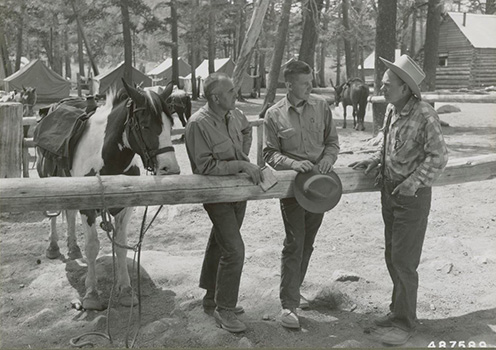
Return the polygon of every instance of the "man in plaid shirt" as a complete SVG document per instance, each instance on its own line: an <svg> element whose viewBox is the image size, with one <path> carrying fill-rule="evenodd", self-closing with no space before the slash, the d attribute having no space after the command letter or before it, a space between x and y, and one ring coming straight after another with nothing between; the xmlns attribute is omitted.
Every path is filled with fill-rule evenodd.
<svg viewBox="0 0 496 350"><path fill-rule="evenodd" d="M366 174L375 169L379 171L378 182L381 188L382 215L385 226L385 260L393 285L393 291L389 314L376 320L375 324L380 327L385 327L381 340L388 345L404 345L414 333L417 321L416 312L418 281L417 267L419 263L427 225L431 202L432 185L442 172L448 161L448 153L437 113L429 104L421 100L419 85L426 75L408 55L403 55L393 63L381 58L388 68L382 79L385 100L389 103L386 112L383 143L379 152L369 159L349 164L354 169L364 169Z"/></svg>

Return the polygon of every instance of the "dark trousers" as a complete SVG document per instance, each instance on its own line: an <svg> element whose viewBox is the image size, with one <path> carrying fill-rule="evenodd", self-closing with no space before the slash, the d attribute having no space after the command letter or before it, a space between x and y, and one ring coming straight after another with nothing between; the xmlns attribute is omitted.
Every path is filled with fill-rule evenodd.
<svg viewBox="0 0 496 350"><path fill-rule="evenodd" d="M418 275L417 270L420 260L428 219L431 204L432 188L420 188L414 196L391 195L396 184L386 181L381 193L382 213L385 226L385 260L393 285L392 299L390 306L393 324L398 327L407 331L416 328L416 316L418 281Z"/></svg>
<svg viewBox="0 0 496 350"><path fill-rule="evenodd" d="M300 301L300 287L305 277L313 249L313 244L324 215L320 214L311 213L302 208L297 202L295 198L287 198L280 201L281 211L285 229L286 235L282 252L281 265L280 299L283 308L287 309L298 308Z"/></svg>
<svg viewBox="0 0 496 350"><path fill-rule="evenodd" d="M206 204L203 205L208 214L213 224L212 228L206 249L200 279L199 287L209 290L215 291L215 301L218 307L229 309L235 308L237 302L241 275L243 267L245 254L244 244L240 232L246 209L246 201L241 202Z"/></svg>

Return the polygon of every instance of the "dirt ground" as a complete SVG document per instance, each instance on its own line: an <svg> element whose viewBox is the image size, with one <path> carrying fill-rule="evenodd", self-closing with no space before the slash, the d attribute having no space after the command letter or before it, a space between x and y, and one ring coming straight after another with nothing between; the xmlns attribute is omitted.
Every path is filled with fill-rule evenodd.
<svg viewBox="0 0 496 350"><path fill-rule="evenodd" d="M248 325L248 331L235 335L217 328L212 316L204 312L201 306L202 290L197 286L204 251L211 224L201 205L178 205L165 207L146 235L141 253L141 312L117 305L114 301L108 311L99 312L79 310L71 306L84 294L85 260L47 259L45 253L50 223L40 212L0 214L0 347L5 348L69 348L71 339L89 332L107 333L107 323L113 342L94 334L83 338L98 348L114 348L130 346L138 329L135 348L199 348L214 347L309 348L334 347L357 348L380 348L379 331L371 327L373 318L387 313L392 285L384 263L383 230L378 192L345 194L336 208L326 214L315 244L315 249L302 291L311 302L311 309L300 312L302 329L298 331L287 330L278 323L279 301L280 257L284 232L277 199L249 202L242 231L246 248L246 257L238 302L247 311L239 317ZM429 224L419 271L418 317L420 322L417 333L404 347L496 347L496 179L435 187ZM440 115L451 126L443 128L452 159L494 153L496 149L496 106L488 104L452 104L460 108L462 112ZM340 138L342 152L336 166L347 166L351 161L365 159L372 128L370 107L366 117L366 132L342 129L341 111L333 108ZM102 232L98 272L99 283L104 297L109 298L112 282L111 246ZM192 173L183 144L176 139L176 151L183 174ZM143 209L135 208L136 214L130 229L130 243L136 243ZM254 118L261 108L262 100L252 100L238 105ZM59 220L61 252L67 255L64 239L65 223ZM134 253L128 252L128 263L132 269ZM82 246L82 229L78 222L79 239ZM255 146L250 155L255 160ZM149 218L157 207L151 207Z"/></svg>

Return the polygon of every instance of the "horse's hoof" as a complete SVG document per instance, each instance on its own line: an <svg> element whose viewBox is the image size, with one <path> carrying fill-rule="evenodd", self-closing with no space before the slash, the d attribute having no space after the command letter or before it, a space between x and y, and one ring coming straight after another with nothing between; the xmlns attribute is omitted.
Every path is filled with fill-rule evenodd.
<svg viewBox="0 0 496 350"><path fill-rule="evenodd" d="M128 307L137 306L139 302L135 292L134 294L133 291L131 287L127 287L123 289L122 289L120 293L119 301L121 305Z"/></svg>
<svg viewBox="0 0 496 350"><path fill-rule="evenodd" d="M83 299L82 305L83 309L101 311L106 309L106 305L101 301L99 296L97 292L96 291L92 291L92 292L86 294L84 298Z"/></svg>
<svg viewBox="0 0 496 350"><path fill-rule="evenodd" d="M56 259L60 257L60 250L58 246L56 245L50 245L46 250L46 257L49 259Z"/></svg>
<svg viewBox="0 0 496 350"><path fill-rule="evenodd" d="M69 259L72 260L80 259L82 258L82 254L80 249L77 245L76 247L69 250L68 255Z"/></svg>

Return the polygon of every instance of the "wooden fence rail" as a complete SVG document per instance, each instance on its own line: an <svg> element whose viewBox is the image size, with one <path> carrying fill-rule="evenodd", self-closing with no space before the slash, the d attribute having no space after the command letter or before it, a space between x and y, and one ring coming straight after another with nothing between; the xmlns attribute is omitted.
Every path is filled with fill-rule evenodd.
<svg viewBox="0 0 496 350"><path fill-rule="evenodd" d="M266 192L251 182L246 175L222 176L181 175L159 176L119 176L52 178L16 178L0 179L0 212L20 212L67 209L85 209L109 207L140 206L167 204L207 203L292 197L293 193L293 183L296 173L292 171L280 171L275 173L278 183ZM436 185L443 185L496 178L496 154L488 155L450 161L442 176L437 180ZM362 171L357 171L350 168L336 168L336 172L341 178L344 193L374 191L374 177L364 175Z"/></svg>

